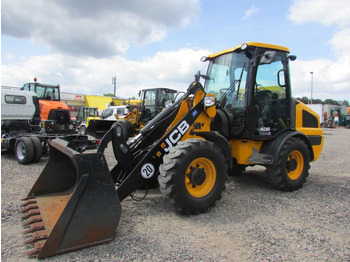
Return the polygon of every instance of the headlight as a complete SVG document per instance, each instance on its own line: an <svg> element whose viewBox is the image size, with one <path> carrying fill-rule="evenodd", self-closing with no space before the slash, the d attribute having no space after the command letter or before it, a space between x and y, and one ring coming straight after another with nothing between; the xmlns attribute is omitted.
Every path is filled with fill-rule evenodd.
<svg viewBox="0 0 350 262"><path fill-rule="evenodd" d="M206 96L204 99L204 106L206 107L210 107L214 105L215 105L216 101L215 97L211 96Z"/></svg>
<svg viewBox="0 0 350 262"><path fill-rule="evenodd" d="M241 50L244 50L249 46L245 43L241 45Z"/></svg>

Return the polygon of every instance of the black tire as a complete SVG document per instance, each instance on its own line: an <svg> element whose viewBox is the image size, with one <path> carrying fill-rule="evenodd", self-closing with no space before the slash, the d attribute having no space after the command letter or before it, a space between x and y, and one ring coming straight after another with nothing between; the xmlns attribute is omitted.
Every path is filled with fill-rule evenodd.
<svg viewBox="0 0 350 262"><path fill-rule="evenodd" d="M181 212L185 214L197 214L205 211L214 205L217 200L221 199L221 194L226 188L225 183L227 179L227 171L228 167L227 162L220 148L210 141L199 139L189 139L178 143L175 147L171 148L168 154L164 156L162 165L160 165L159 186L161 192L175 202L175 207Z"/></svg>
<svg viewBox="0 0 350 262"><path fill-rule="evenodd" d="M34 155L32 161L32 163L36 163L39 162L42 156L43 149L41 143L40 139L37 137L30 137L31 140L33 144L34 148Z"/></svg>
<svg viewBox="0 0 350 262"><path fill-rule="evenodd" d="M17 139L15 145L15 156L18 162L21 164L25 165L31 163L33 159L34 155L34 146L30 138L26 137L21 137Z"/></svg>
<svg viewBox="0 0 350 262"><path fill-rule="evenodd" d="M293 191L298 189L302 187L306 180L309 174L310 163L310 158L308 148L305 142L301 139L293 137L295 138L288 139L282 147L280 154L277 160L276 165L268 166L266 168L268 180L272 185L278 189L285 191Z"/></svg>
<svg viewBox="0 0 350 262"><path fill-rule="evenodd" d="M158 176L156 173L155 175L146 181L147 185L147 188L150 189L158 188L159 187Z"/></svg>
<svg viewBox="0 0 350 262"><path fill-rule="evenodd" d="M79 133L82 135L86 135L86 126L83 125L79 127Z"/></svg>
<svg viewBox="0 0 350 262"><path fill-rule="evenodd" d="M132 129L132 126L130 122L126 120L120 119L122 120L118 120L118 125L119 123L122 128L123 136L126 141L129 137L130 137Z"/></svg>

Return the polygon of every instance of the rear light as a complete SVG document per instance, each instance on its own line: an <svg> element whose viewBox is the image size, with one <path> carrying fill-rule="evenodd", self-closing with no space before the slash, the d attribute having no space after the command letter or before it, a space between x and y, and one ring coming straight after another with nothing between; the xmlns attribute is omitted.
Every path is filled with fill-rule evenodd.
<svg viewBox="0 0 350 262"><path fill-rule="evenodd" d="M101 141L101 139L97 139L96 142L97 145L99 145Z"/></svg>

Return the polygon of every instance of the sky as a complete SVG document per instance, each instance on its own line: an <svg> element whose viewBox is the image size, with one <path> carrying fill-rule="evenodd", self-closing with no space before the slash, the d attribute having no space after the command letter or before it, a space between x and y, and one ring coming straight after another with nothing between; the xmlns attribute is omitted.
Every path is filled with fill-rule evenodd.
<svg viewBox="0 0 350 262"><path fill-rule="evenodd" d="M163 87L185 90L193 80L196 72L206 73L207 63L200 62L200 57L225 50L246 42L260 42L280 45L288 47L297 60L291 63L292 92L294 97L311 96L311 85L313 89L313 99L321 99L350 100L350 6L347 0L247 0L243 1L231 0L117 0L1 0L1 85L12 86L21 86L37 77L39 82L50 84L60 84L61 91L80 94L99 95L113 92L112 77L117 76L117 96L125 98L136 96L139 90L144 88Z"/></svg>

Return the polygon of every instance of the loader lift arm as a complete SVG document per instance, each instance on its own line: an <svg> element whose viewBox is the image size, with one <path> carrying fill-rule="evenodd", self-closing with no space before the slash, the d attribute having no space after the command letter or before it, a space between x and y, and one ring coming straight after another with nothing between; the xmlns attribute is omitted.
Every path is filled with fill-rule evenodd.
<svg viewBox="0 0 350 262"><path fill-rule="evenodd" d="M194 82L190 86L186 95L179 101L163 111L140 131L141 137L135 139L132 144L128 145L122 134L123 130L118 122L114 124L112 128L105 135L100 144L99 153L102 153L107 144L112 140L113 150L116 158L120 162L110 171L114 181L119 185L117 190L120 201L129 196L143 184L145 180L150 179L158 170L164 155L170 146L175 146L174 139L169 138L175 136L179 139L192 125L197 118L202 112L204 108L203 103L203 99L184 115L184 117L170 130L163 136L170 124L174 119L178 112L180 105L190 94L194 94L198 89L202 90L201 83Z"/></svg>

